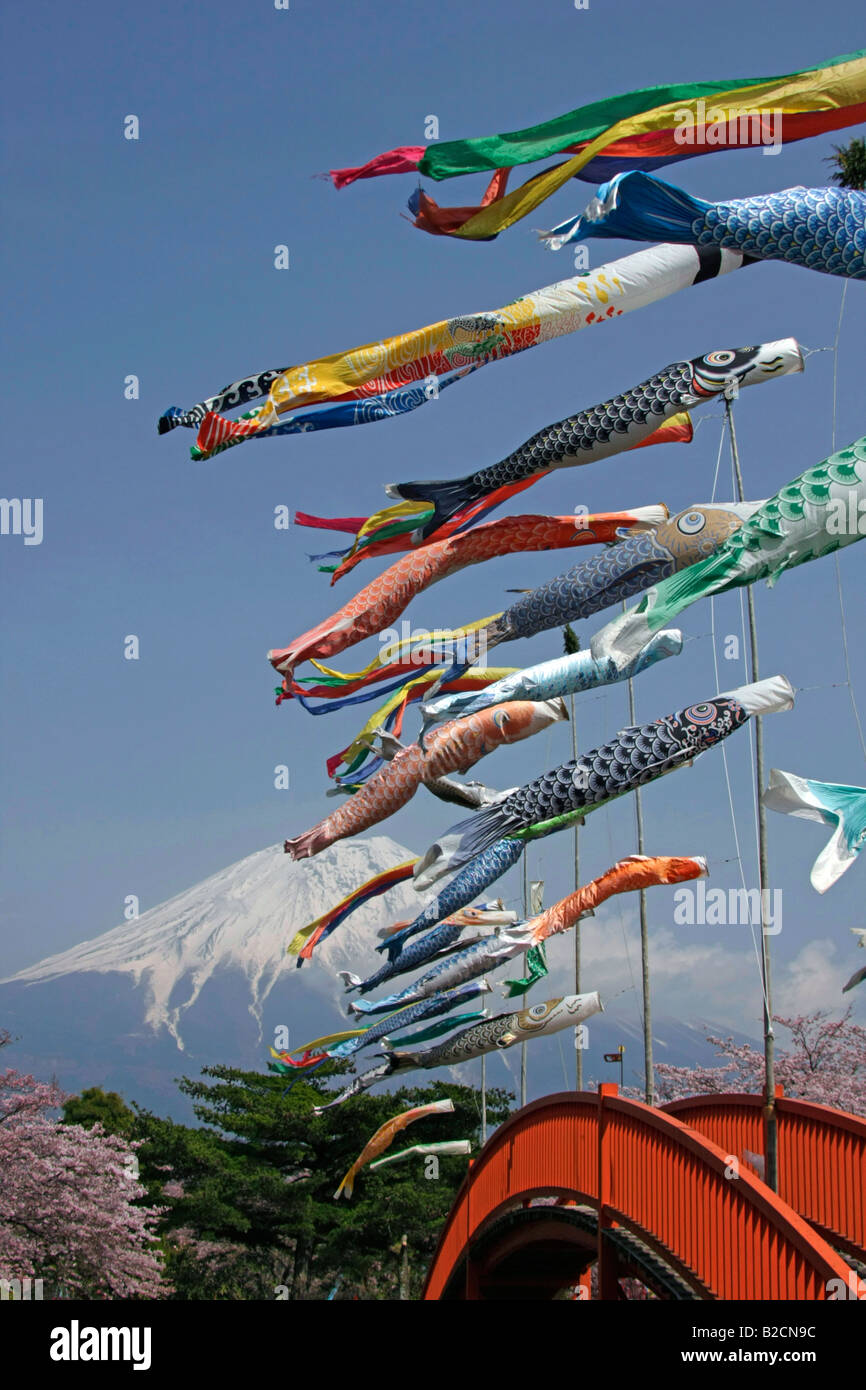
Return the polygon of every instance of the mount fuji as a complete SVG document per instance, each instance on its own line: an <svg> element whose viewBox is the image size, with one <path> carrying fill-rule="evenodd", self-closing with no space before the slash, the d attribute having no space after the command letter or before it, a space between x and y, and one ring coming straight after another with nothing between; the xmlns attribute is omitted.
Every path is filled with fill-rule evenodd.
<svg viewBox="0 0 866 1390"><path fill-rule="evenodd" d="M383 963L375 951L377 929L397 920L413 918L428 899L414 891L410 879L354 911L300 970L285 951L293 934L373 876L413 856L411 851L384 835L338 843L313 858L292 862L277 844L252 854L136 918L0 981L0 1025L9 1029L16 1041L7 1054L9 1065L45 1077L53 1074L66 1092L95 1085L120 1091L127 1099L187 1121L193 1117L174 1080L180 1075L196 1077L202 1066L217 1063L264 1070L277 1027L288 1029L291 1048L346 1025L345 996L336 972L344 968L366 975ZM570 1046L550 1037L530 1052L530 1098L574 1084L574 1061ZM666 1062L710 1065L715 1059L701 1029L669 1018L654 1025ZM635 1060L640 1053L639 1033L626 1013L613 1011L592 1020L585 1075L605 1077L601 1054L633 1036ZM514 1089L519 1060L499 1053L488 1069L489 1084ZM564 968L552 970L544 998L570 989ZM479 1063L455 1071L455 1080L477 1085ZM487 1000L492 1014L506 1008L497 989Z"/></svg>

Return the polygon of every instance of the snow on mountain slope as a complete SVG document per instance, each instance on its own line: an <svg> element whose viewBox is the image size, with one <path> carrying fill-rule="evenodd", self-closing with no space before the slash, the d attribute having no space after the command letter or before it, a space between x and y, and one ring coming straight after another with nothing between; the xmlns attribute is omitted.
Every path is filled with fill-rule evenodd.
<svg viewBox="0 0 866 1390"><path fill-rule="evenodd" d="M155 1032L165 1027L183 1049L182 1022L210 978L226 968L241 972L247 984L250 1012L260 1025L262 1006L278 981L297 985L335 1002L343 993L335 972L343 967L366 972L382 962L374 952L378 927L415 916L430 896L416 893L409 879L357 909L315 953L312 961L298 971L295 959L286 955L287 944L296 931L326 911L373 876L412 857L412 852L385 835L339 843L309 860L293 862L278 844L254 853L132 920L22 971L0 983L39 984L76 974L117 972L130 976L143 995L145 1023Z"/></svg>

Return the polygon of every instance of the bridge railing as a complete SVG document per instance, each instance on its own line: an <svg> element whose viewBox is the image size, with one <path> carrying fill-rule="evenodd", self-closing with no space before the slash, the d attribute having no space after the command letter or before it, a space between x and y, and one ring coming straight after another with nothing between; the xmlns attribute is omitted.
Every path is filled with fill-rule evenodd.
<svg viewBox="0 0 866 1390"><path fill-rule="evenodd" d="M603 1085L597 1093L569 1092L547 1097L520 1110L496 1131L469 1170L442 1232L422 1297L440 1299L454 1273L471 1260L472 1242L503 1212L537 1196L563 1196L597 1209L601 1297L617 1297L610 1274L612 1255L603 1233L616 1223L627 1227L661 1255L704 1297L731 1299L826 1299L828 1280L846 1279L849 1267L793 1209L746 1169L732 1176L728 1152L674 1116L619 1096L616 1085Z"/></svg>
<svg viewBox="0 0 866 1390"><path fill-rule="evenodd" d="M785 1097L782 1088L777 1086L775 1102L778 1142L778 1195L835 1246L866 1264L866 1119L814 1103ZM699 1132L740 1162L747 1161L747 1152L759 1161L754 1166L759 1174L766 1149L764 1104L760 1095L725 1093L676 1100L660 1108Z"/></svg>

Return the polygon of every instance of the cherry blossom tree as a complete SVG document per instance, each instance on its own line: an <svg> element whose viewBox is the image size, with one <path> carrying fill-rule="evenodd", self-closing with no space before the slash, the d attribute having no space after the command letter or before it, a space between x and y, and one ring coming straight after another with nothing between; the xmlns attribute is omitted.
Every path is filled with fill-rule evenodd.
<svg viewBox="0 0 866 1390"><path fill-rule="evenodd" d="M99 1124L90 1129L59 1123L52 1115L67 1099L57 1086L7 1068L0 1077L0 1280L42 1278L47 1295L92 1298L155 1298L168 1291L161 1279L161 1266L154 1229L160 1210L136 1204L146 1191L139 1181L135 1146L119 1136L105 1134ZM0 1048L9 1043L10 1034L0 1031Z"/></svg>
<svg viewBox="0 0 866 1390"><path fill-rule="evenodd" d="M833 1020L826 1009L789 1018L774 1016L774 1023L788 1031L787 1046L777 1046L775 1067L777 1083L782 1085L786 1095L866 1116L866 1029L850 1021L852 1011L850 1007L840 1019ZM736 1044L733 1039L709 1036L707 1040L713 1044L725 1064L718 1067L691 1068L657 1064L655 1068L655 1103L660 1104L687 1096L728 1092L762 1093L764 1085L764 1054L748 1044Z"/></svg>

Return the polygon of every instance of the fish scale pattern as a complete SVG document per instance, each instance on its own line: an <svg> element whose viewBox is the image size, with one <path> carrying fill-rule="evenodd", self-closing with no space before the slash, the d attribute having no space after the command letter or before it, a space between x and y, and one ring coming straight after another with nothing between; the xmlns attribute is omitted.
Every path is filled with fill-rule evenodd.
<svg viewBox="0 0 866 1390"><path fill-rule="evenodd" d="M500 833L528 826L608 799L653 779L705 751L746 722L749 716L737 699L721 698L690 707L651 723L625 728L613 740L588 753L550 770L510 795L500 804Z"/></svg>
<svg viewBox="0 0 866 1390"><path fill-rule="evenodd" d="M696 244L703 246L712 245L789 262L822 272L858 279L866 279L866 193L855 190L795 187L776 194L740 199L732 203L718 203L692 222Z"/></svg>
<svg viewBox="0 0 866 1390"><path fill-rule="evenodd" d="M462 869L409 925L391 936L375 949L380 952L387 951L391 960L400 951L403 943L412 936L440 923L446 917L465 906L518 862L523 851L523 843L510 839L503 839L494 843Z"/></svg>

